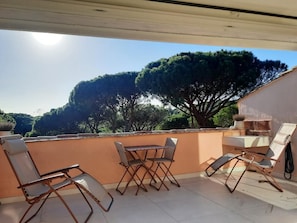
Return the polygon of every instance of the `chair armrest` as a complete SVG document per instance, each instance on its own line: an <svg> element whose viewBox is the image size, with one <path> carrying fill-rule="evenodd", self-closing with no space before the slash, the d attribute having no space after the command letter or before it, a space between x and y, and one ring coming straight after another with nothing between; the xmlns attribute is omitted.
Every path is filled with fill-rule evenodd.
<svg viewBox="0 0 297 223"><path fill-rule="evenodd" d="M257 155L261 155L265 156L266 154L267 153L263 153L259 152L244 148L240 148L240 149L239 148L235 148L235 150L240 150L242 152L242 154L245 153L253 154Z"/></svg>
<svg viewBox="0 0 297 223"><path fill-rule="evenodd" d="M261 157L265 160L269 160L276 161L280 161L278 159L274 159L269 157L263 156L265 157Z"/></svg>
<svg viewBox="0 0 297 223"><path fill-rule="evenodd" d="M17 187L20 188L25 187L40 183L47 181L49 181L59 178L68 178L64 175L66 174L61 173L59 174L57 174L46 177L43 177L39 179L32 181L29 182L25 184L23 184Z"/></svg>
<svg viewBox="0 0 297 223"><path fill-rule="evenodd" d="M246 155L250 155L254 157L254 158L256 157L261 158L267 160L269 160L278 161L278 160L265 156L265 154L255 152L251 151L243 151L243 154Z"/></svg>
<svg viewBox="0 0 297 223"><path fill-rule="evenodd" d="M75 169L79 169L79 164L75 164L64 168L59 169L49 172L42 174L41 177L50 175L58 173L66 173L70 171L68 170Z"/></svg>

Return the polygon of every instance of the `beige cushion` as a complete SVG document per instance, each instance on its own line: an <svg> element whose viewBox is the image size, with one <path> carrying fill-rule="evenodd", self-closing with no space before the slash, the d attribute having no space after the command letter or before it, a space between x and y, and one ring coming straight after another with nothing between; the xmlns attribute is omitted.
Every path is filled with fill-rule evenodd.
<svg viewBox="0 0 297 223"><path fill-rule="evenodd" d="M277 133L273 141L274 142L282 145L286 145L288 142L290 138L290 135L281 133Z"/></svg>

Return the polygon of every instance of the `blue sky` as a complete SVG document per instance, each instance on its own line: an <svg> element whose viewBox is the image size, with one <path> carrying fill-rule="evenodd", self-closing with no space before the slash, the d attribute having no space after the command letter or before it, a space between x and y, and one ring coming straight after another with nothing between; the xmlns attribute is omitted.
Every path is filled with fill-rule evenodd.
<svg viewBox="0 0 297 223"><path fill-rule="evenodd" d="M235 50L246 50L251 51L261 60L269 59L274 60L280 60L285 63L291 68L297 65L297 51L268 50L262 49L220 47L212 46L142 41L126 40L79 36L63 35L61 41L54 45L45 45L36 40L30 32L12 31L0 30L0 44L1 48L0 53L0 81L1 85L0 92L0 109L7 113L9 112L18 113L26 113L34 116L43 114L53 108L61 107L67 103L71 91L80 81L92 79L100 75L109 74L113 74L126 71L139 71L150 62L163 58L169 57L181 52L193 52L200 51L204 52L222 50L220 49Z"/></svg>

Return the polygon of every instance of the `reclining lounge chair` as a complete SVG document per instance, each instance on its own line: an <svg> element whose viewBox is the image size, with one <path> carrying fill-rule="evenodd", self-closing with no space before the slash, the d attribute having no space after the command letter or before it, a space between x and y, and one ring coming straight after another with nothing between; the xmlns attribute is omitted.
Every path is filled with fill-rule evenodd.
<svg viewBox="0 0 297 223"><path fill-rule="evenodd" d="M37 215L51 194L55 194L64 205L75 222L78 222L77 218L58 190L70 186L75 186L79 191L90 209L90 211L84 222L87 222L93 213L93 209L86 195L94 200L105 212L109 211L113 202L113 198L98 181L80 168L77 164L69 167L57 170L44 174L40 174L32 158L24 141L20 135L14 135L10 136L6 136L0 137L0 142L17 179L19 184L18 188L22 190L26 200L30 205L21 218L19 222L28 222ZM34 205L38 203L41 203L34 214L25 220L26 216ZM74 171L75 175L71 175Z"/></svg>
<svg viewBox="0 0 297 223"><path fill-rule="evenodd" d="M271 143L267 152L264 156L257 153L249 152L248 150L244 150L241 154L235 154L229 153L224 155L220 157L208 166L205 170L207 176L212 176L219 168L232 160L235 160L235 163L226 179L225 184L228 189L231 193L235 190L246 171L251 167L253 167L266 178L258 182L268 182L274 187L281 192L283 191L281 187L277 182L272 175L273 169L278 161L281 154L290 142L293 134L296 128L296 124L290 123L283 123L279 129ZM237 180L232 188L230 185L229 179L238 163L243 163L245 164L245 168ZM262 160L257 163L256 158L261 158Z"/></svg>

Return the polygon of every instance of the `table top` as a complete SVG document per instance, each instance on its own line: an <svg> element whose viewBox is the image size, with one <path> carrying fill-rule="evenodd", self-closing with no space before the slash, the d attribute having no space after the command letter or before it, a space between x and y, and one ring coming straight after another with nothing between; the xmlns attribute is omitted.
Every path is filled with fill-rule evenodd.
<svg viewBox="0 0 297 223"><path fill-rule="evenodd" d="M160 145L137 145L133 146L125 146L126 151L134 151L145 150L149 150L164 149L169 148L168 146Z"/></svg>

